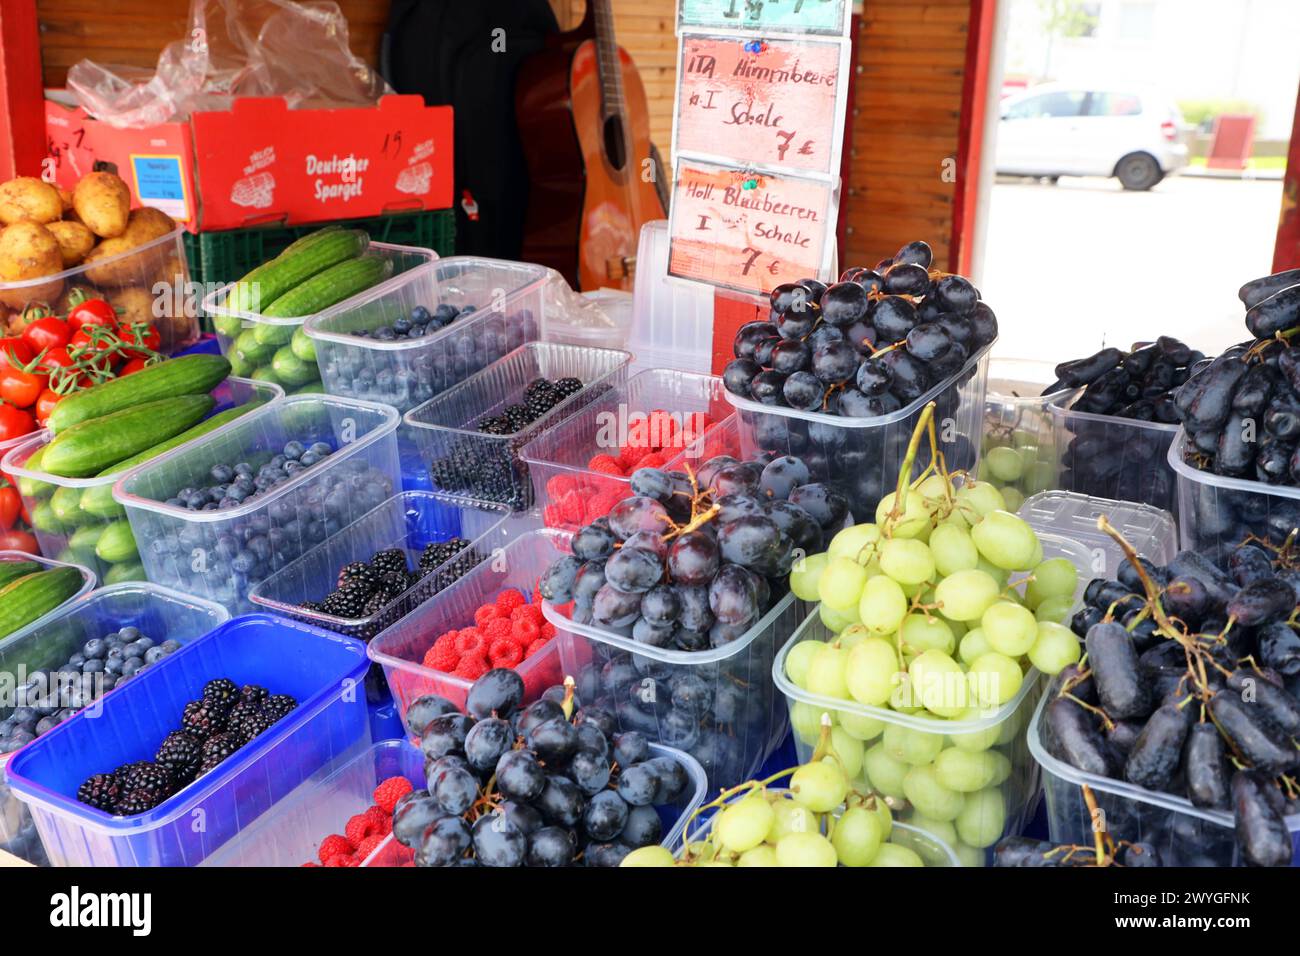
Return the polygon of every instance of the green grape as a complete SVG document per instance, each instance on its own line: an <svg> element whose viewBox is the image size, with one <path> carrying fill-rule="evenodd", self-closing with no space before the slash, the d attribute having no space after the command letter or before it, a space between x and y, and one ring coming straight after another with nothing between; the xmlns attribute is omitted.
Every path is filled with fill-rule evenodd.
<svg viewBox="0 0 1300 956"><path fill-rule="evenodd" d="M864 624L875 634L888 634L896 631L901 624L908 608L908 600L899 584L884 574L869 578L862 589L859 607L859 614Z"/></svg>
<svg viewBox="0 0 1300 956"><path fill-rule="evenodd" d="M935 775L938 782L949 789L965 793L974 792L995 784L1000 770L998 758L1007 759L996 751L969 752L953 746L941 752L936 758L934 764Z"/></svg>
<svg viewBox="0 0 1300 956"><path fill-rule="evenodd" d="M1035 610L1035 619L1041 622L1064 623L1069 617L1073 609L1074 602L1072 597L1051 597L1042 601Z"/></svg>
<svg viewBox="0 0 1300 956"><path fill-rule="evenodd" d="M1027 565L1023 568L1016 570L1023 570L1036 566L1044 561L1044 553L1041 541L1035 536L1033 553Z"/></svg>
<svg viewBox="0 0 1300 956"><path fill-rule="evenodd" d="M1024 470L1024 460L1018 452L1008 447L999 447L990 450L983 462L982 474L986 469L988 473L985 477L1005 484L1017 481L1021 476Z"/></svg>
<svg viewBox="0 0 1300 956"><path fill-rule="evenodd" d="M970 752L977 752L984 751L999 743L1000 729L999 725L994 725L985 728L964 733L952 733L948 736L953 747ZM977 722L985 717L979 704L973 706L959 716L957 720L964 722Z"/></svg>
<svg viewBox="0 0 1300 956"><path fill-rule="evenodd" d="M1055 462L1048 459L1056 453L1052 449L1042 449L1039 453L1047 457L1043 460L1035 461L1028 469L1020 485L1026 494L1033 494L1050 489L1056 486L1057 480Z"/></svg>
<svg viewBox="0 0 1300 956"><path fill-rule="evenodd" d="M912 767L905 776L903 784L905 794L916 810L925 816L941 821L951 821L956 819L965 804L963 795L942 785L937 779L934 768L928 765Z"/></svg>
<svg viewBox="0 0 1300 956"><path fill-rule="evenodd" d="M994 485L985 481L966 482L956 493L958 507L969 522L977 516L981 518L997 510L1005 510L1005 502L1002 495Z"/></svg>
<svg viewBox="0 0 1300 956"><path fill-rule="evenodd" d="M916 652L933 649L951 654L957 644L952 630L946 622L936 615L927 616L924 612L916 612L906 615L900 628L900 634L905 650L912 650Z"/></svg>
<svg viewBox="0 0 1300 956"><path fill-rule="evenodd" d="M716 854L716 848L710 840L706 840L687 843L685 848L686 854L698 862L712 860Z"/></svg>
<svg viewBox="0 0 1300 956"><path fill-rule="evenodd" d="M943 523L936 527L930 536L929 547L933 556L936 569L941 576L947 576L957 571L976 568L978 561L978 551L966 530L952 523Z"/></svg>
<svg viewBox="0 0 1300 956"><path fill-rule="evenodd" d="M880 822L882 840L888 840L893 830L893 822L892 813L887 802L879 796L872 796L867 803L868 808L877 816Z"/></svg>
<svg viewBox="0 0 1300 956"><path fill-rule="evenodd" d="M836 638L836 642L847 652L858 644L872 636L869 630L863 625L859 623L848 627Z"/></svg>
<svg viewBox="0 0 1300 956"><path fill-rule="evenodd" d="M868 571L851 558L840 557L831 559L821 575L818 585L818 593L821 600L835 610L844 611L855 605L859 600L868 578Z"/></svg>
<svg viewBox="0 0 1300 956"><path fill-rule="evenodd" d="M886 752L894 759L913 766L930 764L943 748L944 735L915 729L897 724L891 724L886 727L882 740Z"/></svg>
<svg viewBox="0 0 1300 956"><path fill-rule="evenodd" d="M864 523L841 529L831 540L827 552L831 558L845 557L858 561L863 557L868 557L874 554L875 548L863 555L864 549L880 540L881 532L878 524Z"/></svg>
<svg viewBox="0 0 1300 956"><path fill-rule="evenodd" d="M921 538L930 528L930 513L921 495L909 492L902 514L893 528L892 538ZM894 505L897 496L893 491L882 498L877 507L875 515L876 523L882 526Z"/></svg>
<svg viewBox="0 0 1300 956"><path fill-rule="evenodd" d="M742 853L761 844L773 825L775 814L771 806L762 794L754 793L729 805L720 812L713 828L714 835L722 846L735 853Z"/></svg>
<svg viewBox="0 0 1300 956"><path fill-rule="evenodd" d="M803 640L796 644L786 655L786 673L790 680L797 686L802 688L806 687L807 674L811 661L818 651L824 646L822 642L814 640Z"/></svg>
<svg viewBox="0 0 1300 956"><path fill-rule="evenodd" d="M935 588L935 597L944 616L959 621L972 621L980 619L985 610L998 599L1000 586L997 581L983 570L971 569L956 572L944 578Z"/></svg>
<svg viewBox="0 0 1300 956"><path fill-rule="evenodd" d="M863 763L864 749L862 742L850 735L841 727L834 727L831 732L831 751L838 760L841 769L849 780L856 780L861 773Z"/></svg>
<svg viewBox="0 0 1300 956"><path fill-rule="evenodd" d="M939 474L931 474L920 483L916 490L926 502L932 513L938 506L949 498L955 495L955 490L951 482Z"/></svg>
<svg viewBox="0 0 1300 956"><path fill-rule="evenodd" d="M664 847L657 845L651 845L638 848L628 853L620 863L620 867L670 867L674 865L675 861L672 853Z"/></svg>
<svg viewBox="0 0 1300 956"><path fill-rule="evenodd" d="M905 671L900 671L896 678L896 685L890 696L889 707L899 713L912 714L921 712L923 708L919 699L919 695L915 694L909 674ZM911 660L904 654L904 663L910 667Z"/></svg>
<svg viewBox="0 0 1300 956"><path fill-rule="evenodd" d="M986 707L996 707L1006 703L1016 696L1023 682L1023 673L1015 660L996 652L989 652L976 659L970 666L968 673L971 694L978 702Z"/></svg>
<svg viewBox="0 0 1300 956"><path fill-rule="evenodd" d="M761 845L742 853L736 862L736 867L779 867L775 848L767 845Z"/></svg>
<svg viewBox="0 0 1300 956"><path fill-rule="evenodd" d="M956 828L952 822L935 820L913 811L906 822L910 825L926 832L946 844L951 845L956 842L957 838ZM900 830L900 835L904 832Z"/></svg>
<svg viewBox="0 0 1300 956"><path fill-rule="evenodd" d="M1036 638L1028 653L1030 662L1040 671L1049 675L1056 675L1067 666L1077 662L1081 656L1081 649L1079 639L1068 627L1054 622L1039 622L1037 626Z"/></svg>
<svg viewBox="0 0 1300 956"><path fill-rule="evenodd" d="M774 822L766 838L769 843L777 843L783 837L791 833L818 832L819 828L816 816L806 807L787 795L780 795L771 802L774 814Z"/></svg>
<svg viewBox="0 0 1300 956"><path fill-rule="evenodd" d="M892 842L883 844L869 866L874 867L921 867L925 865L923 860L913 849Z"/></svg>
<svg viewBox="0 0 1300 956"><path fill-rule="evenodd" d="M835 867L837 863L837 852L830 842L821 833L792 833L785 836L776 844L775 851L778 865L782 867Z"/></svg>
<svg viewBox="0 0 1300 956"><path fill-rule="evenodd" d="M1006 587L1010 577L1010 571L998 567L989 562L982 556L981 556L977 565L978 569L990 575L997 583L999 588L1001 589Z"/></svg>
<svg viewBox="0 0 1300 956"><path fill-rule="evenodd" d="M913 660L908 670L914 693L927 711L941 717L954 717L966 709L969 703L969 689L967 677L957 662L944 652L936 650L926 650Z"/></svg>
<svg viewBox="0 0 1300 956"><path fill-rule="evenodd" d="M1026 601L1035 610L1044 600L1055 597L1072 599L1078 586L1078 571L1072 562L1065 558L1053 558L1042 562L1033 568L1032 577L1026 588Z"/></svg>
<svg viewBox="0 0 1300 956"><path fill-rule="evenodd" d="M881 548L880 565L882 571L897 582L906 585L919 585L928 581L935 573L935 561L928 545L918 540L901 538L894 538L885 542Z"/></svg>
<svg viewBox="0 0 1300 956"><path fill-rule="evenodd" d="M1017 488L1008 486L1001 489L1006 508L1013 513L1017 511L1023 503L1025 499L1024 494Z"/></svg>
<svg viewBox="0 0 1300 956"><path fill-rule="evenodd" d="M710 860L694 863L696 867L733 867L736 865L729 860L717 859L711 859Z"/></svg>
<svg viewBox="0 0 1300 956"><path fill-rule="evenodd" d="M982 629L977 627L969 631L962 637L958 650L958 654L963 664L968 665L980 656L992 650L986 638Z"/></svg>
<svg viewBox="0 0 1300 956"><path fill-rule="evenodd" d="M955 818L956 828L961 841L973 847L985 848L994 844L1002 835L1006 823L1003 796L998 788L988 788L967 795L964 803Z"/></svg>
<svg viewBox="0 0 1300 956"><path fill-rule="evenodd" d="M795 770L790 780L790 789L794 798L812 811L818 813L828 812L839 806L843 802L848 790L848 782L842 770L836 765L824 762L806 763Z"/></svg>
<svg viewBox="0 0 1300 956"><path fill-rule="evenodd" d="M1035 552L1039 547L1036 535L1027 522L1015 515L1005 511L992 511L972 528L971 536L980 554L997 567L1009 570L1027 569L1035 565Z"/></svg>
<svg viewBox="0 0 1300 956"><path fill-rule="evenodd" d="M791 568L790 583L792 592L801 600L811 602L819 599L819 581L830 561L830 557L825 552L797 558Z"/></svg>
<svg viewBox="0 0 1300 956"><path fill-rule="evenodd" d="M849 652L845 674L848 693L855 701L872 706L882 706L888 702L897 682L899 666L895 647L883 638L871 637L854 646Z"/></svg>
<svg viewBox="0 0 1300 956"><path fill-rule="evenodd" d="M851 807L844 812L834 824L831 840L840 864L850 867L867 866L879 850L882 841L881 824L877 814L862 807Z"/></svg>
<svg viewBox="0 0 1300 956"><path fill-rule="evenodd" d="M1034 643L1038 632L1038 624L1032 612L1022 606L1006 601L999 601L988 608L981 617L981 626L987 642L994 651L1014 659L1026 653Z"/></svg>
<svg viewBox="0 0 1300 956"><path fill-rule="evenodd" d="M806 744L815 745L820 736L821 716L824 711L821 707L800 701L793 701L790 707L790 718L792 726L798 738Z"/></svg>
<svg viewBox="0 0 1300 956"><path fill-rule="evenodd" d="M882 734L886 725L883 721L873 717L848 711L839 711L837 715L839 722L845 733L860 741L868 741L874 739Z"/></svg>
<svg viewBox="0 0 1300 956"><path fill-rule="evenodd" d="M858 606L856 602L851 608L843 611L832 609L828 604L818 603L819 618L831 633L839 633L853 625L861 623L858 613Z"/></svg>
<svg viewBox="0 0 1300 956"><path fill-rule="evenodd" d="M864 763L867 779L874 790L884 795L898 799L904 799L903 780L909 768L908 764L891 756L882 741L867 749L864 755Z"/></svg>
<svg viewBox="0 0 1300 956"><path fill-rule="evenodd" d="M910 602L915 598L917 598L928 590L930 586L929 582L922 582L915 584L906 584L900 583L900 587L904 595Z"/></svg>
<svg viewBox="0 0 1300 956"><path fill-rule="evenodd" d="M810 660L806 680L806 689L811 693L827 697L848 699L849 693L845 678L848 657L850 652L839 646L838 642L823 643Z"/></svg>
<svg viewBox="0 0 1300 956"><path fill-rule="evenodd" d="M972 847L959 841L953 844L949 844L957 857L962 867L969 868L983 868L986 864L986 855L984 850Z"/></svg>
<svg viewBox="0 0 1300 956"><path fill-rule="evenodd" d="M1009 778L1013 769L1010 758L1002 752L995 750L988 752L993 759L993 767L994 775L989 785L993 787L999 786Z"/></svg>

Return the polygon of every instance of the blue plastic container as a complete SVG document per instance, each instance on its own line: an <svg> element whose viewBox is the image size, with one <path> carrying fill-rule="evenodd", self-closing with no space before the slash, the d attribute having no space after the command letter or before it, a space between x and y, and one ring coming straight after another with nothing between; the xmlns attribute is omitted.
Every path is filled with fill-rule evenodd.
<svg viewBox="0 0 1300 956"><path fill-rule="evenodd" d="M163 660L104 699L98 716L82 712L12 756L5 772L10 788L29 808L53 866L184 866L197 864L325 765L369 744L369 723L362 683L368 664L363 643L312 627L263 615L251 615L232 620ZM133 761L150 759L165 735L178 727L184 704L200 695L204 683L218 677L265 686L273 693L293 695L300 703L296 709L218 767L146 813L130 817L113 816L80 803L74 794L85 777Z"/></svg>

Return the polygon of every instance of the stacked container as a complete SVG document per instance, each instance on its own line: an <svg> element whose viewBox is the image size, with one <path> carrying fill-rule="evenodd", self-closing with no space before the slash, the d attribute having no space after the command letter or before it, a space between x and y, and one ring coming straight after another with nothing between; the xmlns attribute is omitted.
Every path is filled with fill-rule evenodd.
<svg viewBox="0 0 1300 956"><path fill-rule="evenodd" d="M1051 408L1061 460L1059 488L1092 496L1147 504L1177 515L1175 475L1166 460L1178 426L1075 411L1063 405L1053 404Z"/></svg>
<svg viewBox="0 0 1300 956"><path fill-rule="evenodd" d="M1093 553L1087 569L1093 577L1114 578L1125 555L1119 545L1098 527L1098 519L1103 516L1143 556L1159 565L1167 564L1179 550L1177 532L1173 518L1166 512L1148 505L1097 498L1067 491L1043 491L1026 500L1018 512L1039 534L1056 533L1082 544Z"/></svg>

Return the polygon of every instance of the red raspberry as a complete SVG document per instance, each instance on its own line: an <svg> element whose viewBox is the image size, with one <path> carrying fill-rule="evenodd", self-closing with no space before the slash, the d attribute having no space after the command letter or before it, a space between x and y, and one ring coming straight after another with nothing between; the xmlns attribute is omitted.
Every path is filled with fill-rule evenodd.
<svg viewBox="0 0 1300 956"><path fill-rule="evenodd" d="M544 616L538 603L525 604L514 609L511 613L510 617L511 623L523 619L531 620L540 626L545 620Z"/></svg>
<svg viewBox="0 0 1300 956"><path fill-rule="evenodd" d="M539 638L528 645L527 649L525 653L525 658L531 657L546 647L548 640L544 638Z"/></svg>
<svg viewBox="0 0 1300 956"><path fill-rule="evenodd" d="M318 868L322 865L313 861L309 861L302 864L301 863L301 867L316 867Z"/></svg>
<svg viewBox="0 0 1300 956"><path fill-rule="evenodd" d="M384 835L391 832L392 822L392 814L377 805L373 805L365 811L365 815L372 821L373 826L372 833ZM406 779L404 778L390 778L390 780L397 779Z"/></svg>
<svg viewBox="0 0 1300 956"><path fill-rule="evenodd" d="M512 635L521 646L526 646L540 637L540 628L536 622L525 617L512 621Z"/></svg>
<svg viewBox="0 0 1300 956"><path fill-rule="evenodd" d="M517 589L511 588L503 591L499 594L495 602L501 616L506 616L510 615L514 608L527 603L525 596Z"/></svg>
<svg viewBox="0 0 1300 956"><path fill-rule="evenodd" d="M464 655L452 673L456 676L471 681L476 680L489 670L487 661L482 653Z"/></svg>
<svg viewBox="0 0 1300 956"><path fill-rule="evenodd" d="M494 668L512 668L518 665L523 659L523 651L519 642L506 638L502 638L493 642L489 651L489 660Z"/></svg>
<svg viewBox="0 0 1300 956"><path fill-rule="evenodd" d="M549 528L559 528L564 526L565 521L562 515L560 507L556 504L546 504L542 510L544 525Z"/></svg>
<svg viewBox="0 0 1300 956"><path fill-rule="evenodd" d="M479 607L474 613L475 625L478 628L484 628L488 622L498 617L498 610L495 605L490 604L486 604Z"/></svg>
<svg viewBox="0 0 1300 956"><path fill-rule="evenodd" d="M357 814L348 819L344 832L346 837L354 846L358 846L373 833L373 821L364 814Z"/></svg>
<svg viewBox="0 0 1300 956"><path fill-rule="evenodd" d="M352 858L350 854L339 853L324 863L325 867L345 868L354 865L350 862Z"/></svg>
<svg viewBox="0 0 1300 956"><path fill-rule="evenodd" d="M550 640L556 635L556 627L549 622L543 622L540 626L541 638L544 640Z"/></svg>
<svg viewBox="0 0 1300 956"><path fill-rule="evenodd" d="M592 457L588 464L588 469L594 472L621 477L625 477L625 470L621 460L608 455L603 454Z"/></svg>
<svg viewBox="0 0 1300 956"><path fill-rule="evenodd" d="M563 524L579 524L582 520L584 496L576 490L567 494L560 500L559 510Z"/></svg>
<svg viewBox="0 0 1300 956"><path fill-rule="evenodd" d="M359 844L356 851L355 856L359 863L363 862L384 842L384 835L373 835L368 837Z"/></svg>
<svg viewBox="0 0 1300 956"><path fill-rule="evenodd" d="M663 454L657 452L644 456L638 463L637 468L660 468L666 463L667 459Z"/></svg>
<svg viewBox="0 0 1300 956"><path fill-rule="evenodd" d="M439 636L434 643L434 648L455 650L455 643L458 631L454 629L446 632Z"/></svg>
<svg viewBox="0 0 1300 956"><path fill-rule="evenodd" d="M393 776L384 780L377 786L372 795L375 806L385 814L391 815L399 799L414 788L411 782L402 776Z"/></svg>
<svg viewBox="0 0 1300 956"><path fill-rule="evenodd" d="M559 499L568 493L576 490L577 484L573 476L565 474L560 474L552 477L546 482L546 491L549 498L554 501Z"/></svg>
<svg viewBox="0 0 1300 956"><path fill-rule="evenodd" d="M459 630L455 642L456 649L463 657L478 654L483 654L486 650L482 635L477 629L472 627Z"/></svg>
<svg viewBox="0 0 1300 956"><path fill-rule="evenodd" d="M672 446L676 438L678 430L677 420L668 412L659 408L651 412L648 418L650 444L659 449Z"/></svg>
<svg viewBox="0 0 1300 956"><path fill-rule="evenodd" d="M422 662L423 666L445 673L453 671L458 663L461 656L454 645L439 647L436 643L425 655Z"/></svg>
<svg viewBox="0 0 1300 956"><path fill-rule="evenodd" d="M343 855L350 855L354 850L354 845L345 836L338 834L331 834L322 841L318 850L318 859L327 865L338 865L329 862L336 857Z"/></svg>
<svg viewBox="0 0 1300 956"><path fill-rule="evenodd" d="M511 622L505 618L498 617L490 621L483 629L483 634L490 646L492 642L504 637L508 637L511 633Z"/></svg>

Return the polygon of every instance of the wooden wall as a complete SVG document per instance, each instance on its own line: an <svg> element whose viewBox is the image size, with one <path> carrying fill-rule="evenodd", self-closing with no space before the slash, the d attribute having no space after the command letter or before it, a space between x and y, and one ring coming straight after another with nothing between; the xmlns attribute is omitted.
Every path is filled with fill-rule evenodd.
<svg viewBox="0 0 1300 956"><path fill-rule="evenodd" d="M853 116L850 148L844 264L871 264L911 239L922 238L934 245L937 262L947 263L956 186L945 174L945 161L956 163L971 0L866 0L857 35ZM37 0L46 85L61 86L68 67L82 57L152 66L161 47L187 30L187 0ZM675 0L614 0L616 33L637 64L649 99L652 136L666 157L670 146L676 59ZM339 0L349 20L352 48L374 64L389 5L383 0ZM550 0L562 27L578 22L586 0Z"/></svg>

